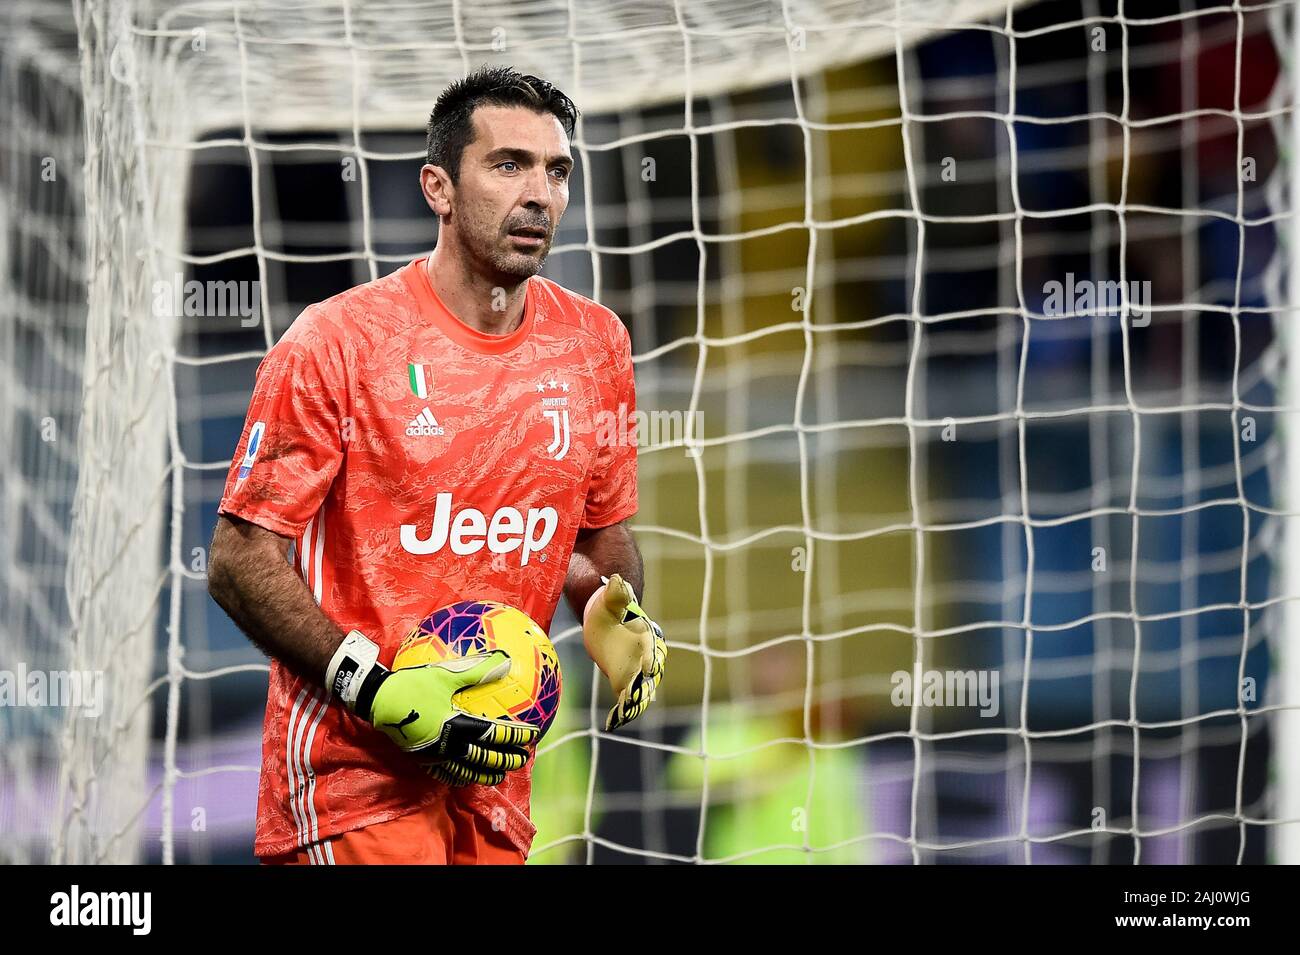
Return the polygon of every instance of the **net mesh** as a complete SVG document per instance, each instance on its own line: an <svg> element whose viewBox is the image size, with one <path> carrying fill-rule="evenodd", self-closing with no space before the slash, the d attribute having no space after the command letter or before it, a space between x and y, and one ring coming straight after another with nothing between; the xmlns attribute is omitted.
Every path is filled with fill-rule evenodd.
<svg viewBox="0 0 1300 955"><path fill-rule="evenodd" d="M0 485L0 641L4 670L58 668L67 657L68 612L63 593L68 547L66 532L77 473L75 434L79 416L86 267L82 226L80 86L73 33L66 12L15 2L0 15L0 264L0 442L7 451L4 478ZM49 832L48 808L57 794L57 750L62 726L59 713L38 707L4 705L0 713L0 861L27 862L44 858L40 845Z"/></svg>

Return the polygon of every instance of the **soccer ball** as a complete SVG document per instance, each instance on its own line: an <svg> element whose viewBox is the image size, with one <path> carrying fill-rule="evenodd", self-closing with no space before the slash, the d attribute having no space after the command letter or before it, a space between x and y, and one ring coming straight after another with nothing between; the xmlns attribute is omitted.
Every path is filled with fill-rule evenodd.
<svg viewBox="0 0 1300 955"><path fill-rule="evenodd" d="M454 703L466 712L483 717L511 719L537 726L544 735L556 716L561 690L561 673L558 655L544 630L522 611L498 602L470 599L439 609L420 622L402 643L394 660L393 669L424 665L454 657L501 648L511 657L510 672L503 678L484 685L464 688L455 694Z"/></svg>

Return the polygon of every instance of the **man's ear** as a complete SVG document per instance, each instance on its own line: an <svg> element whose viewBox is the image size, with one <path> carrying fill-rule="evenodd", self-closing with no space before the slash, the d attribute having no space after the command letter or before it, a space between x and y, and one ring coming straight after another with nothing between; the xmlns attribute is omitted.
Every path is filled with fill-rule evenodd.
<svg viewBox="0 0 1300 955"><path fill-rule="evenodd" d="M454 186L445 168L426 163L420 170L420 179L421 189L428 206L439 217L449 215L451 211L451 199L454 193Z"/></svg>

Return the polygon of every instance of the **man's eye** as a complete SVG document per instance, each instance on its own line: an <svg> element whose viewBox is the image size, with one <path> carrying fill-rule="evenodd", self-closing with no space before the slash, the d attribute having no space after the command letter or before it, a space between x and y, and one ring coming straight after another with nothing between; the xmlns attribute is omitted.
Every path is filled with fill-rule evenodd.
<svg viewBox="0 0 1300 955"><path fill-rule="evenodd" d="M563 181L569 179L569 171L563 167L555 167L554 172L558 174L558 178Z"/></svg>
<svg viewBox="0 0 1300 955"><path fill-rule="evenodd" d="M507 166L511 166L513 167L518 165L513 161L505 161L499 165L499 168L503 168Z"/></svg>

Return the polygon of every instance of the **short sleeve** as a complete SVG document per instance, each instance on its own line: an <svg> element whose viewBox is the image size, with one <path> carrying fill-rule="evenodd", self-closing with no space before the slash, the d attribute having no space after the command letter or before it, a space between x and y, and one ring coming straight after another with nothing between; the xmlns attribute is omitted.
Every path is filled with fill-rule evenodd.
<svg viewBox="0 0 1300 955"><path fill-rule="evenodd" d="M218 513L234 515L286 537L298 537L323 503L342 464L345 419L349 405L346 372L342 353L324 316L308 308L260 362L242 434L231 463Z"/></svg>
<svg viewBox="0 0 1300 955"><path fill-rule="evenodd" d="M635 429L628 428L629 433L618 435L618 440L604 443L598 450L592 479L586 496L582 524L583 529L606 527L633 516L638 508L637 471L637 443ZM631 422L636 409L636 398L630 339L624 325L615 318L613 322L617 332L610 357L611 386L607 391L613 406L607 409L617 420Z"/></svg>

